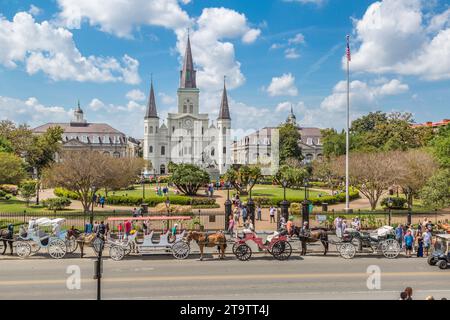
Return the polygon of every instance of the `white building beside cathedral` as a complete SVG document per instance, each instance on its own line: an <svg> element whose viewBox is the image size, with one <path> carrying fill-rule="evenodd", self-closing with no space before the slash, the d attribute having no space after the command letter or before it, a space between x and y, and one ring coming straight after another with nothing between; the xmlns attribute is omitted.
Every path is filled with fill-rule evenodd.
<svg viewBox="0 0 450 320"><path fill-rule="evenodd" d="M144 160L151 160L153 174L166 174L169 162L195 164L207 170L212 176L225 173L231 162L231 142L230 137L231 121L225 84L224 85L219 115L215 124L210 122L208 114L199 112L199 96L200 92L196 84L196 71L194 67L189 36L182 69L180 73L180 84L177 92L178 100L178 113L168 113L167 122L161 124L158 115L152 80L148 103L144 120L144 135L143 152Z"/></svg>

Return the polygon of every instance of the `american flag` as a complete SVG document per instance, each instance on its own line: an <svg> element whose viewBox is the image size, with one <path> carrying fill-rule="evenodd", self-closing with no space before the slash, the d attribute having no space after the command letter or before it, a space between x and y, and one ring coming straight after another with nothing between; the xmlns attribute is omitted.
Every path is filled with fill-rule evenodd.
<svg viewBox="0 0 450 320"><path fill-rule="evenodd" d="M347 60L350 61L351 61L351 56L349 42L349 35L346 36L347 41L346 52Z"/></svg>

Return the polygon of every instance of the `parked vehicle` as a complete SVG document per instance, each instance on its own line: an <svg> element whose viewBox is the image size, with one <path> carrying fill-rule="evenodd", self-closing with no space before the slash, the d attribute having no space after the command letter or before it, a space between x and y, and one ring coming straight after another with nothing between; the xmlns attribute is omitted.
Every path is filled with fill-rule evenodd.
<svg viewBox="0 0 450 320"><path fill-rule="evenodd" d="M428 258L428 265L437 265L441 269L446 269L450 263L450 252L449 248L450 238L450 234L437 234L435 240L433 248L431 253Z"/></svg>

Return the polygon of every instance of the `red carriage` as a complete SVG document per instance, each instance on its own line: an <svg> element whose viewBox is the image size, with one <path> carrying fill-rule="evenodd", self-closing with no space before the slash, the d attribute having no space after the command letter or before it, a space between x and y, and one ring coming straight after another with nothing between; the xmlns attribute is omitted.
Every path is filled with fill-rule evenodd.
<svg viewBox="0 0 450 320"><path fill-rule="evenodd" d="M254 242L258 247L259 251L266 251L270 253L275 259L280 260L287 260L291 256L292 252L292 248L289 242L286 234L281 234L277 232L267 237L267 239L264 243L262 238L256 236L255 232L244 232L244 234L237 237L233 246L233 252L237 258L242 261L246 261L250 259L252 255L252 250L246 242L250 241Z"/></svg>

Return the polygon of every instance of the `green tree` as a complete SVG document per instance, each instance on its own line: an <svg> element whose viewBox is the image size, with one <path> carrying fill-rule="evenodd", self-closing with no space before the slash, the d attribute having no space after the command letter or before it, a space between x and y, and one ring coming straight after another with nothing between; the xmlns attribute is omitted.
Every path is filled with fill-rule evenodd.
<svg viewBox="0 0 450 320"><path fill-rule="evenodd" d="M24 169L24 165L22 160L17 156L13 154L4 152L0 152L0 184L19 184L21 180L26 177L26 173Z"/></svg>
<svg viewBox="0 0 450 320"><path fill-rule="evenodd" d="M20 185L20 186L19 190L22 197L23 198L24 198L28 207L31 198L36 196L36 181L32 180L26 180L28 181L23 181Z"/></svg>
<svg viewBox="0 0 450 320"><path fill-rule="evenodd" d="M10 141L5 138L1 136L0 137L0 152L4 152L11 153L13 152L13 148L10 142Z"/></svg>
<svg viewBox="0 0 450 320"><path fill-rule="evenodd" d="M261 176L261 170L259 166L253 165L243 165L241 166L230 167L225 174L224 177L225 180L230 182L237 191L239 195L244 195L248 193L253 187Z"/></svg>
<svg viewBox="0 0 450 320"><path fill-rule="evenodd" d="M442 169L436 172L427 182L420 192L420 196L424 205L435 208L444 208L450 206L450 169Z"/></svg>
<svg viewBox="0 0 450 320"><path fill-rule="evenodd" d="M324 156L327 157L340 156L345 154L346 150L346 135L344 129L340 134L334 129L323 129L321 131Z"/></svg>
<svg viewBox="0 0 450 320"><path fill-rule="evenodd" d="M33 136L32 132L27 125L24 124L17 126L11 121L7 120L2 120L4 121L0 121L0 137L5 140L9 141L9 145L11 146L12 150L16 155L21 156L27 153L29 149L33 144Z"/></svg>
<svg viewBox="0 0 450 320"><path fill-rule="evenodd" d="M208 173L197 166L192 164L178 164L172 163L171 167L172 171L172 174L169 180L172 183L185 195L196 195L199 188L203 186L209 182L210 178Z"/></svg>
<svg viewBox="0 0 450 320"><path fill-rule="evenodd" d="M440 128L437 133L435 137L431 140L430 144L433 150L433 152L437 159L440 165L447 168L450 168L450 124Z"/></svg>
<svg viewBox="0 0 450 320"><path fill-rule="evenodd" d="M36 204L39 204L39 188L42 171L49 166L54 163L55 159L55 154L59 152L61 147L62 134L64 133L64 130L58 126L48 128L44 134L40 135L33 135L33 143L27 151L26 156L26 160L30 167L34 169L36 174L37 181L38 181L36 186L37 190L36 200Z"/></svg>
<svg viewBox="0 0 450 320"><path fill-rule="evenodd" d="M304 184L305 178L307 178L309 174L305 168L292 167L288 165L282 165L275 176L275 179L279 185L282 185L282 182L285 181L287 182L287 187L297 189L301 188Z"/></svg>
<svg viewBox="0 0 450 320"><path fill-rule="evenodd" d="M292 158L298 159L302 160L303 159L301 147L300 148L299 143L301 136L296 126L290 123L285 123L279 127L279 155L280 163L284 164L287 159Z"/></svg>

